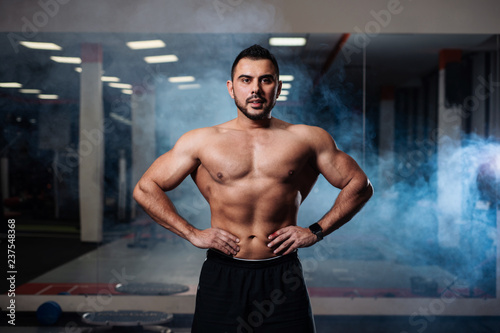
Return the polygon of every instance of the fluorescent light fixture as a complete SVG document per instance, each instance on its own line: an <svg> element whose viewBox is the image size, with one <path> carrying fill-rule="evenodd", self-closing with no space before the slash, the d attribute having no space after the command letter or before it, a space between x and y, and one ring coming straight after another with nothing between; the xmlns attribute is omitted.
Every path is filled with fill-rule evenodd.
<svg viewBox="0 0 500 333"><path fill-rule="evenodd" d="M107 76L102 76L101 79L102 82L118 82L121 80L117 77Z"/></svg>
<svg viewBox="0 0 500 333"><path fill-rule="evenodd" d="M287 90L291 89L292 85L289 83L282 83L282 89L289 89Z"/></svg>
<svg viewBox="0 0 500 333"><path fill-rule="evenodd" d="M124 117L116 113L111 112L110 115L110 117L126 125L132 125L132 124L131 120Z"/></svg>
<svg viewBox="0 0 500 333"><path fill-rule="evenodd" d="M198 89L202 86L199 84L185 84L181 85L178 85L178 89L183 90L194 89Z"/></svg>
<svg viewBox="0 0 500 333"><path fill-rule="evenodd" d="M132 89L132 85L131 84L119 83L115 83L113 82L108 84L110 87L124 89Z"/></svg>
<svg viewBox="0 0 500 333"><path fill-rule="evenodd" d="M52 94L40 94L39 93L38 98L43 99L51 100L56 99L60 98L59 97L58 95Z"/></svg>
<svg viewBox="0 0 500 333"><path fill-rule="evenodd" d="M269 39L269 44L272 46L304 46L307 42L306 38L300 37L273 37Z"/></svg>
<svg viewBox="0 0 500 333"><path fill-rule="evenodd" d="M22 86L22 84L15 82L0 82L0 88L21 88Z"/></svg>
<svg viewBox="0 0 500 333"><path fill-rule="evenodd" d="M292 75L280 75L280 80L283 81L292 81L294 80L294 76Z"/></svg>
<svg viewBox="0 0 500 333"><path fill-rule="evenodd" d="M133 94L133 90L131 89L122 89L122 93L124 94L131 95Z"/></svg>
<svg viewBox="0 0 500 333"><path fill-rule="evenodd" d="M75 57L69 57L55 56L51 56L50 59L54 61L59 63L74 64L81 64L81 58Z"/></svg>
<svg viewBox="0 0 500 333"><path fill-rule="evenodd" d="M280 95L277 100L278 101L287 101L287 97L285 96Z"/></svg>
<svg viewBox="0 0 500 333"><path fill-rule="evenodd" d="M178 77L171 77L167 80L172 83L182 83L191 82L195 81L195 78L192 76L180 76Z"/></svg>
<svg viewBox="0 0 500 333"><path fill-rule="evenodd" d="M127 42L126 44L129 48L134 50L145 49L162 48L166 46L164 42L161 40L147 40L145 41L135 41Z"/></svg>
<svg viewBox="0 0 500 333"><path fill-rule="evenodd" d="M149 56L144 58L144 60L148 63L161 63L172 62L176 62L178 61L178 57L175 55L160 55L158 56Z"/></svg>
<svg viewBox="0 0 500 333"><path fill-rule="evenodd" d="M37 89L20 89L19 91L20 93L29 94L40 94L41 92L41 90Z"/></svg>
<svg viewBox="0 0 500 333"><path fill-rule="evenodd" d="M287 90L282 90L280 94L280 96L288 96L289 95L289 91Z"/></svg>
<svg viewBox="0 0 500 333"><path fill-rule="evenodd" d="M25 41L21 41L18 43L30 49L49 50L63 50L61 49L63 48L56 44L47 42L33 42Z"/></svg>

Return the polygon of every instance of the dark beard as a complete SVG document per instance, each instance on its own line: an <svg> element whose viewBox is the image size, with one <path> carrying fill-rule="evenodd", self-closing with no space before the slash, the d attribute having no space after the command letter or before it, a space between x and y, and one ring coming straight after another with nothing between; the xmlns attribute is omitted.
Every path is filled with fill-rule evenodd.
<svg viewBox="0 0 500 333"><path fill-rule="evenodd" d="M272 105L264 106L261 113L257 114L250 114L248 111L247 106L246 108L244 103L243 105L239 100L235 98L234 100L237 107L248 119L253 120L260 120L268 118L269 115L274 105ZM256 96L251 97L256 99ZM263 98L257 97L261 99ZM266 100L263 101L266 102Z"/></svg>

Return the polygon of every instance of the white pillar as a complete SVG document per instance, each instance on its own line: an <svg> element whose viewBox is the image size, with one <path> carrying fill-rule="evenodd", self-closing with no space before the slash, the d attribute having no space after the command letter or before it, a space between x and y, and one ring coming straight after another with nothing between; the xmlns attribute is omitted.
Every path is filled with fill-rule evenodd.
<svg viewBox="0 0 500 333"><path fill-rule="evenodd" d="M104 142L102 88L101 76L102 72L102 49L100 44L83 43L81 48L82 68L80 83L80 130L79 155L80 159L79 168L79 186L81 241L92 242L101 242L103 231L104 179Z"/></svg>
<svg viewBox="0 0 500 333"><path fill-rule="evenodd" d="M461 56L461 52L457 50L442 50L439 59L440 64L438 90L438 128L437 159L438 167L437 176L438 198L437 202L438 208L438 241L441 246L446 247L459 247L460 231L462 203L462 189L460 169L456 167L456 164L461 162L459 149L461 145L462 117L462 106L447 106L445 92L446 88L445 71L446 62L455 61L460 61Z"/></svg>
<svg viewBox="0 0 500 333"><path fill-rule="evenodd" d="M132 112L132 183L134 187L145 172L156 158L156 124L155 102L156 96L154 91L150 86L148 90L142 86L134 87L134 92L131 98ZM131 217L134 218L137 212L137 203L132 199L131 210Z"/></svg>

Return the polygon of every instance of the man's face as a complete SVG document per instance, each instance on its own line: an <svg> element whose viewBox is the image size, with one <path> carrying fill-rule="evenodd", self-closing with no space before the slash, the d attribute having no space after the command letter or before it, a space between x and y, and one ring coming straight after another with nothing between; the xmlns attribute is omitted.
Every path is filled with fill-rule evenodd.
<svg viewBox="0 0 500 333"><path fill-rule="evenodd" d="M274 66L270 60L266 59L255 60L244 58L238 62L235 68L233 80L227 82L228 92L234 100L237 107L247 118L254 120L266 119L271 117L271 112L281 91L281 81L278 81Z"/></svg>

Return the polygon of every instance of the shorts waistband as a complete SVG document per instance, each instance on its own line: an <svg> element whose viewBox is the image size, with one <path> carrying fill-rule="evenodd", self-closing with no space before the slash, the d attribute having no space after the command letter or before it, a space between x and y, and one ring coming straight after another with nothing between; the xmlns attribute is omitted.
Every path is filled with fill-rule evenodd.
<svg viewBox="0 0 500 333"><path fill-rule="evenodd" d="M207 259L212 260L218 262L222 264L230 265L245 268L243 267L254 268L262 268L275 266L284 263L298 259L297 250L289 254L273 258L260 260L243 260L236 258L230 256L216 250L210 249L207 252Z"/></svg>

